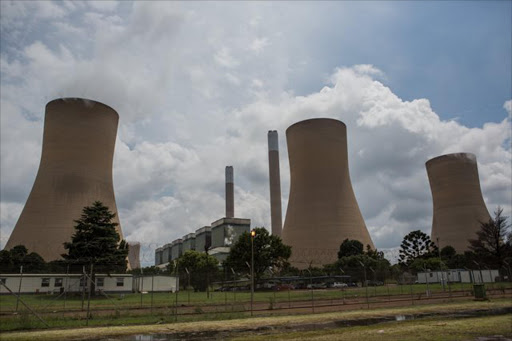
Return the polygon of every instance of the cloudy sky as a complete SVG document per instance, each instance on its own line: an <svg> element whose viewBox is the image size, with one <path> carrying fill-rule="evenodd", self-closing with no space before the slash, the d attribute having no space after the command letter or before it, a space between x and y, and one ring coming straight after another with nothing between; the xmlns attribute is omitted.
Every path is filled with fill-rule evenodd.
<svg viewBox="0 0 512 341"><path fill-rule="evenodd" d="M432 216L431 196L424 164L430 158L450 152L473 152L477 157L483 195L491 213L500 204L510 217L512 196L511 168L512 54L512 1L333 2L141 2L1 1L1 87L0 98L1 120L1 248L5 245L32 187L40 159L45 103L57 97L84 97L111 105L120 115L114 165L114 185L121 223L126 240L142 242L145 266L153 263L153 249L224 216L224 166L235 166L235 215L252 219L252 225L270 227L267 146L267 130L279 130L284 214L290 188L285 133L286 128L299 120L318 117L336 118L347 124L350 174L357 199L375 245L381 250L397 247L406 233L419 228L429 234Z"/></svg>

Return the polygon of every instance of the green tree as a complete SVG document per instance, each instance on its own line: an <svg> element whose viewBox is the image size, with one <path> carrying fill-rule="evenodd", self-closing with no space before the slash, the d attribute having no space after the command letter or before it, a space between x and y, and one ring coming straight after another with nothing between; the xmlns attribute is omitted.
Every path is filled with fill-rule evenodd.
<svg viewBox="0 0 512 341"><path fill-rule="evenodd" d="M97 201L91 206L84 207L82 213L81 218L75 221L75 233L72 235L71 242L64 243L64 248L69 252L61 256L71 265L88 265L90 270L92 267L93 271L92 285L94 290L94 274L100 272L109 272L125 273L127 265L128 244L123 240L121 240L116 228L118 224L112 221L116 214L109 211L108 207L104 206L101 202Z"/></svg>
<svg viewBox="0 0 512 341"><path fill-rule="evenodd" d="M405 236L401 244L399 254L399 264L409 266L415 259L420 258L424 259L438 256L438 250L436 245L431 241L429 236L419 230L411 232Z"/></svg>
<svg viewBox="0 0 512 341"><path fill-rule="evenodd" d="M132 274L135 275L158 275L163 273L163 270L160 268L156 266L149 266L147 267L139 268L128 270L127 272Z"/></svg>
<svg viewBox="0 0 512 341"><path fill-rule="evenodd" d="M19 273L21 265L23 268L23 272L39 273L47 271L47 264L42 257L38 254L34 252L28 253L28 249L23 245L18 245L9 250L4 250L0 251L0 272L5 273Z"/></svg>
<svg viewBox="0 0 512 341"><path fill-rule="evenodd" d="M510 257L506 239L510 225L506 223L508 218L502 215L503 209L498 206L497 210L494 213L494 219L490 219L488 222L480 222L480 231L477 231L477 239L473 239L469 240L470 244L470 249L477 255L481 262L489 266L501 268L504 264L503 261L508 257Z"/></svg>
<svg viewBox="0 0 512 341"><path fill-rule="evenodd" d="M194 289L194 291L205 291L211 279L216 277L218 270L218 260L214 257L205 253L192 250L187 250L177 261L181 277L188 283L188 279L190 279L190 284Z"/></svg>
<svg viewBox="0 0 512 341"><path fill-rule="evenodd" d="M347 238L341 244L338 253L338 259L342 258L343 257L356 255L360 255L364 254L364 247L362 243L360 241L356 240L351 240Z"/></svg>
<svg viewBox="0 0 512 341"><path fill-rule="evenodd" d="M272 267L275 272L286 267L288 263L287 261L290 256L292 251L290 246L283 244L281 238L274 235L270 235L266 229L258 227L254 229L255 233L254 240L254 265L255 281L259 280L267 268ZM237 272L250 272L247 264L251 264L251 234L245 231L232 246L229 254L223 265L230 268L232 268Z"/></svg>
<svg viewBox="0 0 512 341"><path fill-rule="evenodd" d="M456 255L456 250L451 245L447 245L440 250L440 255L443 260L448 260L452 258Z"/></svg>
<svg viewBox="0 0 512 341"><path fill-rule="evenodd" d="M414 273L423 272L427 269L431 271L440 270L441 270L445 268L442 263L440 259L436 257L431 257L433 258L417 258L412 261L409 265L409 267Z"/></svg>

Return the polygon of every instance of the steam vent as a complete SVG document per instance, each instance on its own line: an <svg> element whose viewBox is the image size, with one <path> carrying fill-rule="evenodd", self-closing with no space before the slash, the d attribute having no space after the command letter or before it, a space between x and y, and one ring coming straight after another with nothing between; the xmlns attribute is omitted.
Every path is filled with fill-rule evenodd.
<svg viewBox="0 0 512 341"><path fill-rule="evenodd" d="M286 130L290 168L290 192L288 205L282 237L285 244L292 246L292 255L290 259L292 265L302 269L311 266L318 266L334 262L337 258L337 253L342 242L346 238L358 240L365 246L369 244L373 249L373 244L358 206L351 184L348 165L346 125L340 121L332 119L312 119L295 123Z"/></svg>
<svg viewBox="0 0 512 341"><path fill-rule="evenodd" d="M9 249L20 244L25 245L29 251L38 253L47 261L61 259L61 254L66 253L62 243L70 241L74 230L75 220L80 218L83 207L92 205L94 201L100 201L113 212L118 214L114 195L112 174L113 156L118 123L118 114L110 107L98 102L76 98L54 99L46 105L41 161L34 185L17 223L5 247ZM123 239L120 224L116 228ZM117 215L113 221L119 223Z"/></svg>
<svg viewBox="0 0 512 341"><path fill-rule="evenodd" d="M470 245L468 240L477 238L476 232L480 229L480 222L488 222L490 217L482 196L479 179L476 156L470 153L457 153L439 156L426 162L426 166L433 199L433 220L431 234L431 239L441 249L450 244L459 253L466 251Z"/></svg>

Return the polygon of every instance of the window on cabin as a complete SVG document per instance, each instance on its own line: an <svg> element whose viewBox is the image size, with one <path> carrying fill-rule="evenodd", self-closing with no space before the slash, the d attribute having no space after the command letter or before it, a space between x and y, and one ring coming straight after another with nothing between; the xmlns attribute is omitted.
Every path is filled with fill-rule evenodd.
<svg viewBox="0 0 512 341"><path fill-rule="evenodd" d="M117 287L121 287L124 286L124 279L123 277L119 277L116 279L116 283Z"/></svg>
<svg viewBox="0 0 512 341"><path fill-rule="evenodd" d="M50 285L50 278L42 278L41 287L49 287Z"/></svg>
<svg viewBox="0 0 512 341"><path fill-rule="evenodd" d="M103 287L104 285L104 279L102 276L101 278L97 278L96 281L96 286L99 287Z"/></svg>
<svg viewBox="0 0 512 341"><path fill-rule="evenodd" d="M55 282L54 286L57 287L62 287L63 285L63 278L55 278Z"/></svg>

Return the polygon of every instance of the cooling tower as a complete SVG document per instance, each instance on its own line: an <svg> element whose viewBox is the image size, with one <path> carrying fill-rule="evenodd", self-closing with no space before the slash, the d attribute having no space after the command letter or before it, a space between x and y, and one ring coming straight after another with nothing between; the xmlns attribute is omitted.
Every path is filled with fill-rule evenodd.
<svg viewBox="0 0 512 341"><path fill-rule="evenodd" d="M70 241L74 231L75 220L80 218L84 207L92 205L94 201L100 201L109 208L111 212L117 213L113 188L112 171L114 149L118 123L118 115L115 110L101 103L84 99L68 98L53 100L46 105L41 161L34 185L16 225L5 247L9 249L20 244L25 245L30 252L37 252L47 261L61 259L61 254L65 253L63 243ZM121 228L119 224L116 228L122 239ZM116 214L114 221L120 223Z"/></svg>
<svg viewBox="0 0 512 341"><path fill-rule="evenodd" d="M270 191L271 225L272 235L281 236L282 228L281 194L280 173L278 139L278 134L276 130L268 132L268 142L269 164L269 175Z"/></svg>
<svg viewBox="0 0 512 341"><path fill-rule="evenodd" d="M311 265L319 266L336 261L340 245L346 238L360 241L364 245L370 245L373 249L373 244L360 211L353 191L349 174L346 127L344 123L333 119L312 119L295 123L286 130L290 168L290 191L287 212L282 236L285 244L292 246L292 256L290 260L293 266L300 268L306 268Z"/></svg>
<svg viewBox="0 0 512 341"><path fill-rule="evenodd" d="M477 238L476 232L480 229L480 222L488 222L490 217L482 196L479 179L476 156L469 153L454 153L440 156L425 162L433 199L433 220L431 234L431 239L441 249L450 244L459 254L469 249L469 244L468 240Z"/></svg>
<svg viewBox="0 0 512 341"><path fill-rule="evenodd" d="M225 191L226 199L225 197L226 203L226 213L225 217L230 218L234 217L234 176L233 167L231 166L226 166L225 171Z"/></svg>

